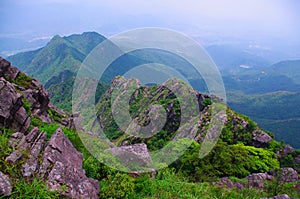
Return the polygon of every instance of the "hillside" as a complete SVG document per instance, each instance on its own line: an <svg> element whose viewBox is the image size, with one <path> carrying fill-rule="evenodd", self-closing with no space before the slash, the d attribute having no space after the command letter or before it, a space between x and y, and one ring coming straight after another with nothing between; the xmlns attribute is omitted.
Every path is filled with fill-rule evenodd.
<svg viewBox="0 0 300 199"><path fill-rule="evenodd" d="M276 138L294 146L300 148L298 142L291 137L297 137L299 125L298 118L294 116L299 114L298 109L293 109L297 103L297 99L285 95L286 107L283 107L279 101L280 108L275 108L281 92L285 92L300 93L299 74L299 61L285 61L269 66L270 62L264 59L228 46L212 46L207 49L218 65L223 68L222 73L225 87L228 94L227 99L230 106L235 110L249 116L266 129L275 133ZM8 57L11 62L29 74L42 82L48 90L51 97L51 102L60 108L69 111L71 110L71 92L75 73L83 60L92 49L105 38L101 35L92 32L79 35L73 35L66 37L55 36L46 46L38 50L21 53ZM115 76L121 75L135 66L147 63L162 63L173 67L179 71L190 81L191 85L199 91L206 93L207 89L202 79L193 79L194 70L190 70L190 65L177 57L162 51L145 50L147 51L138 51L122 56L113 62L101 80L98 87L97 98L102 94ZM264 101L258 104L253 102L259 99ZM250 68L246 68L240 67L240 65L251 66ZM279 116L275 120L273 115Z"/></svg>
<svg viewBox="0 0 300 199"><path fill-rule="evenodd" d="M300 142L298 134L299 134L300 122L299 124L300 114L300 110L296 104L300 101L300 93L298 92L280 91L267 93L251 95L247 95L240 92L227 92L228 98L228 103L234 110L238 110L242 113L250 117L256 121L259 125L265 129L267 129L275 134L276 139L283 140L288 143L297 148L300 148Z"/></svg>
<svg viewBox="0 0 300 199"><path fill-rule="evenodd" d="M175 143L175 148L168 148L169 152L177 152L186 142L191 144L180 158L164 169L147 174L140 170L135 171L128 174L112 169L96 160L77 136L83 136L98 146L99 140L90 134L73 130L73 118L51 104L47 92L38 81L21 72L1 57L0 62L0 79L1 83L0 96L1 133L0 138L0 196L6 198L18 198L22 197L41 198L157 198L259 198L283 194L288 194L293 197L300 197L297 193L300 188L298 174L295 169L299 170L299 153L292 148L276 141L247 117L236 113L231 108L226 108L226 123L219 140L211 152L204 158L199 158L199 151L202 145L203 137L211 127L210 122L212 118L210 114L212 106L222 103L217 98L191 90L191 97L196 97L202 116L196 126L187 126L187 132L192 135L189 129L197 127L194 136L187 139L178 139ZM145 101L149 105L159 104L166 108L168 119L164 129L149 139L138 139L134 136L125 136L111 119L111 110L108 98L113 88L119 85L128 86L128 80L118 76L107 91L100 98L98 106L99 110L98 116L104 126L105 132L111 141L117 143L117 148L110 148L114 151L130 152L127 147L140 159L146 163L152 159L146 160L142 158L151 156L151 152L163 147L170 142L178 125L178 117L181 113L178 109L178 99L167 89L162 85L142 87L131 100L130 107L132 117L142 123L148 122ZM174 80L174 85L181 83ZM161 156L157 159L165 161Z"/></svg>

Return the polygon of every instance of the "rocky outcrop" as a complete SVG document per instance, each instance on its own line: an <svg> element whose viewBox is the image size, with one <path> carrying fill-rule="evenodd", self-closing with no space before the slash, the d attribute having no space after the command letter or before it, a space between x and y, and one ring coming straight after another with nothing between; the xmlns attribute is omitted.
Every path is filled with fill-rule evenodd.
<svg viewBox="0 0 300 199"><path fill-rule="evenodd" d="M267 173L253 173L255 174L251 174L248 176L246 178L249 184L247 185L250 187L262 189L264 188L264 183L265 181L273 179L273 176L272 176Z"/></svg>
<svg viewBox="0 0 300 199"><path fill-rule="evenodd" d="M289 182L295 182L299 180L299 177L297 171L292 168L281 168L280 171L276 171L272 170L268 171L267 173L272 176L277 177L280 181L288 183Z"/></svg>
<svg viewBox="0 0 300 199"><path fill-rule="evenodd" d="M12 187L10 183L9 178L6 174L5 176L0 170L0 196L3 195L9 195L11 192L12 191Z"/></svg>
<svg viewBox="0 0 300 199"><path fill-rule="evenodd" d="M64 134L61 129L57 129L55 133L51 136L50 140L46 143L47 134L40 132L38 128L33 128L27 136L19 132L12 135L9 144L17 148L6 159L7 162L13 164L23 159L24 161L22 173L24 177L38 176L46 181L47 185L50 190L56 190L63 191L62 186L66 186L66 190L61 193L64 196L72 198L98 198L99 189L99 185L98 181L86 177L84 170L82 168L82 154L78 152Z"/></svg>
<svg viewBox="0 0 300 199"><path fill-rule="evenodd" d="M48 143L46 147L42 158L42 162L39 169L39 172L42 177L47 179L47 184L50 190L60 190L62 185L67 185L67 190L62 194L72 198L98 198L99 188L98 181L91 179L86 177L83 169L82 168L82 154L77 151L73 146L71 142L67 139L61 129L58 129L52 136Z"/></svg>
<svg viewBox="0 0 300 199"><path fill-rule="evenodd" d="M58 122L65 126L70 128L74 128L73 118L66 113L58 109L50 103L50 99L48 93L44 88L41 83L24 73L19 71L16 67L12 66L10 62L0 57L0 127L11 128L17 131L26 132L29 126L31 121L30 116L38 117L42 122L50 123L51 122Z"/></svg>
<svg viewBox="0 0 300 199"><path fill-rule="evenodd" d="M292 147L289 145L285 145L283 149L281 149L276 153L279 158L283 157L281 156L286 156L290 154L295 152L296 150Z"/></svg>
<svg viewBox="0 0 300 199"><path fill-rule="evenodd" d="M271 170L265 173L255 173L251 174L244 179L248 182L247 183L241 182L234 182L229 179L231 178L226 177L222 178L217 182L214 183L215 185L232 189L233 188L241 189L246 188L251 188L264 189L265 187L265 182L268 181L273 180L271 179L276 178L282 183L297 182L299 179L298 174L294 169L290 168L282 168L278 171Z"/></svg>
<svg viewBox="0 0 300 199"><path fill-rule="evenodd" d="M269 142L272 141L272 137L268 135L268 134L261 130L256 130L253 135L253 140L252 138L253 143L253 147L254 146L258 148L265 148L267 147Z"/></svg>
<svg viewBox="0 0 300 199"><path fill-rule="evenodd" d="M22 95L16 91L16 89L13 84L12 84L6 80L2 77L0 77L0 127L11 128L15 129L17 131L25 132L28 128L30 124L30 118L26 112L25 108L23 106Z"/></svg>

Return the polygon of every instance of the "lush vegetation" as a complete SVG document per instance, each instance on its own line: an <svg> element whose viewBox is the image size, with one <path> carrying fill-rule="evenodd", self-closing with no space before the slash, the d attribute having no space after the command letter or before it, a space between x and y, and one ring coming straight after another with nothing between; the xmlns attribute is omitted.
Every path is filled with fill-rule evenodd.
<svg viewBox="0 0 300 199"><path fill-rule="evenodd" d="M233 109L243 113L249 116L257 122L262 128L267 129L273 132L277 140L283 140L288 143L297 148L300 148L300 139L298 135L300 126L299 120L300 116L300 112L298 106L296 105L300 100L300 94L296 92L289 92L281 91L279 92L269 93L265 94L253 95L246 95L242 93L238 92L228 92L228 103Z"/></svg>

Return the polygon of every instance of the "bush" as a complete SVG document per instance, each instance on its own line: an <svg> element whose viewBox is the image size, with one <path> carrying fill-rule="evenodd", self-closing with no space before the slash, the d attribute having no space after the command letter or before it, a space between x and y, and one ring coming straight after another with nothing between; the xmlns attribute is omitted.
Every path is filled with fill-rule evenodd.
<svg viewBox="0 0 300 199"><path fill-rule="evenodd" d="M107 179L106 179L101 182L100 197L101 198L115 198L120 199L127 198L131 198L130 195L132 195L134 191L134 179L126 174L117 173L116 175L109 175Z"/></svg>
<svg viewBox="0 0 300 199"><path fill-rule="evenodd" d="M58 191L51 191L46 188L46 183L36 178L32 180L34 181L27 181L23 179L22 180L18 180L13 184L14 186L13 190L9 198L14 198L33 199L31 198L40 199L49 199L62 198L59 193Z"/></svg>

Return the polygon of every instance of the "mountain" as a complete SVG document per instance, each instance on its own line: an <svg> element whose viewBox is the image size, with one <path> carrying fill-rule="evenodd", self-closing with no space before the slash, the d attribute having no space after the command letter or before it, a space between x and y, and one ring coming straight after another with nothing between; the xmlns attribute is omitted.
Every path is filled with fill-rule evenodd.
<svg viewBox="0 0 300 199"><path fill-rule="evenodd" d="M274 132L276 137L283 140L297 148L300 148L298 142L290 138L298 134L297 130L298 126L298 117L294 117L299 111L290 107L296 107L297 99L287 96L286 93L300 93L298 61L284 61L271 65L270 61L250 52L226 45L220 45L207 47L207 50L220 68L227 93L227 99L228 103L234 110L247 115L254 119L258 124L270 131ZM56 36L43 48L36 50L17 54L8 58L13 63L21 67L29 74L43 82L51 97L51 101L58 107L68 111L71 111L71 101L72 87L75 77L76 71L85 57L97 44L105 38L94 32L78 35L73 35L66 37L62 37ZM148 49L143 51L136 51L122 56L115 60L106 71L99 83L97 93L97 98L102 95L115 76L122 75L134 67L141 64L152 63L162 63L173 67L186 77L192 86L203 93L208 93L204 79L194 79L195 72L187 62L167 52ZM283 92L287 103L286 107L276 108L277 101L282 95ZM251 101L257 101L258 99L264 101L258 105ZM278 117L274 120L273 115L285 115L285 117Z"/></svg>
<svg viewBox="0 0 300 199"><path fill-rule="evenodd" d="M80 35L73 35L66 37L54 36L50 41L45 47L38 49L38 50L20 53L9 57L8 58L13 64L18 66L20 70L22 70L34 77L38 79L44 84L48 81L51 77L59 75L62 71L67 70L74 72L76 72L82 62L91 50L93 49L101 42L105 39L103 36L95 32L87 32Z"/></svg>
<svg viewBox="0 0 300 199"><path fill-rule="evenodd" d="M5 60L0 58L0 194L1 198L92 198L189 198L255 198L270 197L275 195L288 194L292 197L299 197L300 186L298 173L300 166L300 153L288 145L275 141L271 134L261 129L251 120L245 116L238 114L224 104L217 97L199 93L191 88L183 97L187 99L195 98L201 112L196 121L190 125L181 125L185 117L189 120L190 114L181 116L183 106L179 107L182 102L171 90L164 86L169 82L172 88L184 83L175 79L169 80L163 85L143 86L135 91L129 102L129 109L131 117L140 124L148 124L150 116L154 121L157 115L148 114L147 110L155 108L155 104L160 105L166 109L167 121L162 130L150 137L140 138L124 134L121 129L116 127L109 98L113 93L114 88L120 86L125 89L124 95L131 80L116 76L112 84L100 98L97 105L98 111L97 115L99 120L104 126L104 132L110 140L116 144L114 147L102 143L100 137L80 129L74 129L74 123L84 112L72 117L68 113L58 109L50 103L49 95L40 82L20 71ZM216 131L212 119L225 120L225 125L215 147L203 158L199 156L200 148L204 146L203 139L209 132ZM121 163L133 163L138 159L142 165L134 165L135 170L127 173L108 167L93 156L90 147L101 150L105 146L110 150L114 156L109 153L101 156L101 160L116 161L115 169ZM140 169L155 160L168 161L168 155L176 154L188 143L188 147L178 159L160 171L152 170L148 173ZM73 75L66 71L62 76L57 77L56 82L63 82ZM226 112L212 116L213 108L225 108ZM174 136L178 128L187 133L187 137ZM160 148L166 154L162 156L156 156L150 153ZM189 102L186 110L193 111ZM130 155L122 158L118 155L125 154ZM115 109L121 113L121 109Z"/></svg>

